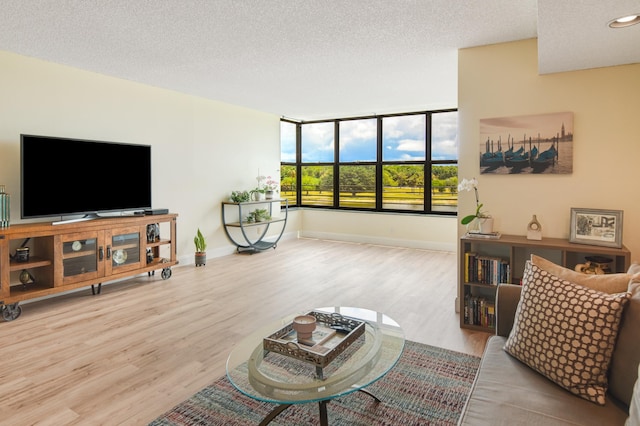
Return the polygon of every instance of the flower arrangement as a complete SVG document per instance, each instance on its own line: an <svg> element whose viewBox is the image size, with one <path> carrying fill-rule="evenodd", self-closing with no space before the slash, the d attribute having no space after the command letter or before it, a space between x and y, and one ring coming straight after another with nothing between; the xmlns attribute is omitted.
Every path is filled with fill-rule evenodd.
<svg viewBox="0 0 640 426"><path fill-rule="evenodd" d="M257 182L257 187L250 192L254 193L255 192L260 193L264 193L266 189L265 190L265 185L263 182L267 179L266 177L262 175L258 175L256 178Z"/></svg>
<svg viewBox="0 0 640 426"><path fill-rule="evenodd" d="M461 225L466 225L470 223L477 218L487 218L491 216L486 213L481 211L483 204L479 202L478 189L478 182L476 178L470 179L465 178L458 186L458 191L469 191L474 190L475 194L476 202L476 210L475 214L465 216L461 221Z"/></svg>
<svg viewBox="0 0 640 426"><path fill-rule="evenodd" d="M272 176L267 176L265 185L265 189L268 191L271 191L278 192L278 182L271 177Z"/></svg>

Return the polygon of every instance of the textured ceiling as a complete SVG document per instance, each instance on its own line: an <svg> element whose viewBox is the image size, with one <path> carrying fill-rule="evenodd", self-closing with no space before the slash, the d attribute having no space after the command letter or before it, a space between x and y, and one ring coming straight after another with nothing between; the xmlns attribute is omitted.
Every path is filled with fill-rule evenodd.
<svg viewBox="0 0 640 426"><path fill-rule="evenodd" d="M451 107L457 107L457 49L462 48L539 37L539 72L544 73L640 62L640 25L623 30L608 30L605 22L619 14L640 12L638 0L601 1L585 0L491 0L477 1L451 0L108 0L0 0L0 49L121 78L289 117L304 120Z"/></svg>

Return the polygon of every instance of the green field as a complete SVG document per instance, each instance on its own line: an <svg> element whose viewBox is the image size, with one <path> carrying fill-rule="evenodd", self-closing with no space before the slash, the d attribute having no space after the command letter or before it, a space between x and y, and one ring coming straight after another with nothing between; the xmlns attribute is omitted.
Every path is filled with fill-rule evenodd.
<svg viewBox="0 0 640 426"><path fill-rule="evenodd" d="M423 188L392 187L385 187L383 190L383 204L385 208L401 209L408 210L421 210L423 205L424 197ZM356 192L355 195L350 192L340 192L340 207L375 208L375 192ZM302 191L302 205L318 205L331 206L333 203L333 192L329 191L307 190ZM438 207L446 207L454 210L457 206L458 193L450 191L447 187L443 193L438 190L432 191L432 203L434 210ZM294 191L282 191L281 197L289 199L291 204L295 199L296 195Z"/></svg>

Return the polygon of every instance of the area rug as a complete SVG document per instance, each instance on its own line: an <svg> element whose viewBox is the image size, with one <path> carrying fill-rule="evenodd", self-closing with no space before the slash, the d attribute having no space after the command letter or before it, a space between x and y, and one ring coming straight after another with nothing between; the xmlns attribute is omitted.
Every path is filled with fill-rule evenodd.
<svg viewBox="0 0 640 426"><path fill-rule="evenodd" d="M478 357L418 343L407 341L402 355L396 366L381 379L366 388L380 399L382 403L376 403L374 399L363 393L357 392L332 400L327 406L329 424L333 426L342 425L356 426L387 425L456 425L473 382L480 361ZM151 426L180 425L257 425L276 405L257 401L238 392L224 376L153 421ZM318 403L292 405L269 424L274 426L307 425L319 425Z"/></svg>

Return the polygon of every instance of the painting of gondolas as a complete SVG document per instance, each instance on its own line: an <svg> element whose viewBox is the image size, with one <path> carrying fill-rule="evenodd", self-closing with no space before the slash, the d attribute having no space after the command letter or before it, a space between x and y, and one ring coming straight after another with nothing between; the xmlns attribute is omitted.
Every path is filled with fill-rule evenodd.
<svg viewBox="0 0 640 426"><path fill-rule="evenodd" d="M484 119L480 119L480 174L571 174L573 162L573 112L568 112Z"/></svg>

